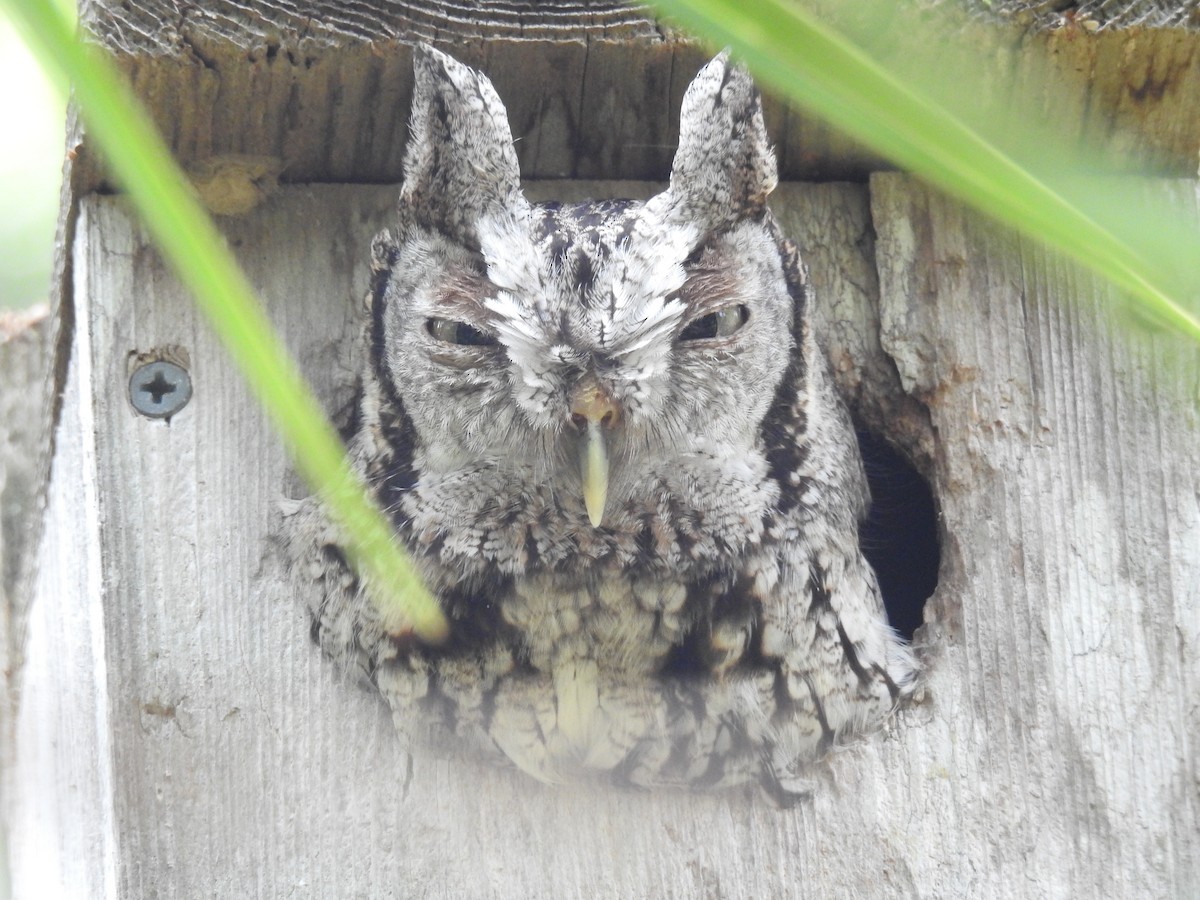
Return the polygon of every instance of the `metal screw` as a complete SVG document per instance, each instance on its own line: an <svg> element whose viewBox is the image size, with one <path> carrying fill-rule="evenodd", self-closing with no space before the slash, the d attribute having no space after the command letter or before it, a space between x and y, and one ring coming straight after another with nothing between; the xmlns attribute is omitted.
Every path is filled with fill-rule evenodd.
<svg viewBox="0 0 1200 900"><path fill-rule="evenodd" d="M130 402L139 413L152 418L168 418L179 412L190 400L192 389L190 378L186 370L173 363L160 360L141 365L131 375L129 383Z"/></svg>

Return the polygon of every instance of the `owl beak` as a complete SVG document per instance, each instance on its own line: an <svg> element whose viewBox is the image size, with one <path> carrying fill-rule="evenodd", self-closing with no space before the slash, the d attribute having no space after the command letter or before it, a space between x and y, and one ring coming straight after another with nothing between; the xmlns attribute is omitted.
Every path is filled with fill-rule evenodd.
<svg viewBox="0 0 1200 900"><path fill-rule="evenodd" d="M602 522L607 498L609 465L606 433L619 423L621 410L616 400L594 375L589 372L574 386L569 397L572 422L581 433L580 456L581 477L585 507L592 526L598 529Z"/></svg>
<svg viewBox="0 0 1200 900"><path fill-rule="evenodd" d="M602 524L608 489L608 458L605 437L600 425L589 421L581 449L581 470L584 500L589 519L594 528L598 528Z"/></svg>

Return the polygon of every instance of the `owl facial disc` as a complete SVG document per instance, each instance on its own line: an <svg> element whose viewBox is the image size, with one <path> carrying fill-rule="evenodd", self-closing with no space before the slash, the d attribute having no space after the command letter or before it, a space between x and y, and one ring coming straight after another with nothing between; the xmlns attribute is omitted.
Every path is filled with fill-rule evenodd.
<svg viewBox="0 0 1200 900"><path fill-rule="evenodd" d="M581 378L572 389L569 397L572 423L580 430L580 470L584 501L590 522L597 529L602 523L607 496L609 467L606 431L616 427L620 420L620 407L610 392L592 372Z"/></svg>

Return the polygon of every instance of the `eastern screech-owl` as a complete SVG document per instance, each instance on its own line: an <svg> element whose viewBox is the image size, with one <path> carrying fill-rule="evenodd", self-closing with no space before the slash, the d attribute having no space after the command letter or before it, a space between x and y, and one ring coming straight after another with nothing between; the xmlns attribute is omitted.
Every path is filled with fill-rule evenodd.
<svg viewBox="0 0 1200 900"><path fill-rule="evenodd" d="M679 142L667 190L647 201L530 204L524 197L505 109L488 79L435 50L417 49L411 127L396 235L384 231L374 242L365 372L349 452L452 625L444 645L424 646L402 628L388 628L338 547L339 538L314 499L299 503L287 515L284 543L310 598L314 635L326 652L372 679L409 737L449 736L497 752L539 779L553 782L602 775L638 785L724 786L756 778L781 798L799 786L804 768L843 736L877 727L914 687L914 658L887 625L874 575L859 549L856 527L869 498L852 427L812 334L805 269L765 203L778 179L757 93L749 75L721 54L700 72L683 97Z"/></svg>

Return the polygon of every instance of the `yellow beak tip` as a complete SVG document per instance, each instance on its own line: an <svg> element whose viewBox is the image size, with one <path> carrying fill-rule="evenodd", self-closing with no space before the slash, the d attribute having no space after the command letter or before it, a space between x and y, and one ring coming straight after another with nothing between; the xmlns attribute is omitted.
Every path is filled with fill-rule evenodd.
<svg viewBox="0 0 1200 900"><path fill-rule="evenodd" d="M599 528L603 519L608 489L608 460L603 432L597 423L591 421L584 441L581 457L581 470L585 508L591 525L595 528Z"/></svg>

